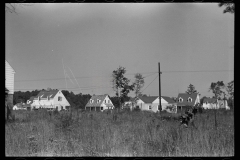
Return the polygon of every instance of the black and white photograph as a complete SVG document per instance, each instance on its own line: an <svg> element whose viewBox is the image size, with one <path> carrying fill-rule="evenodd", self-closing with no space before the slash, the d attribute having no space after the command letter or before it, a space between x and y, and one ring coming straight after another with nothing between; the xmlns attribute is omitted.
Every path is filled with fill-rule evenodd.
<svg viewBox="0 0 240 160"><path fill-rule="evenodd" d="M5 157L149 157L231 157L235 156L234 115L234 67L235 3L175 3L170 3L5 3Z"/></svg>

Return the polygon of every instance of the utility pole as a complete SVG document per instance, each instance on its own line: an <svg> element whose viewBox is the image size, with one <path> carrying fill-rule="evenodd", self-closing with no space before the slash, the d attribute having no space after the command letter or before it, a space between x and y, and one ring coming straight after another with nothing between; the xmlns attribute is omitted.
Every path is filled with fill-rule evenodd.
<svg viewBox="0 0 240 160"><path fill-rule="evenodd" d="M158 66L159 80L159 110L161 111L162 110L161 101L161 76L160 67L160 63L159 61Z"/></svg>

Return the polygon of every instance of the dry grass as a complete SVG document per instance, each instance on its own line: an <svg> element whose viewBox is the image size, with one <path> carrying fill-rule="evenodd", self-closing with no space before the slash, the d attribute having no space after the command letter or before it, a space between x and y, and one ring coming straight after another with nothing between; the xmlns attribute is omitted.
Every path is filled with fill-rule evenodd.
<svg viewBox="0 0 240 160"><path fill-rule="evenodd" d="M5 129L5 138L6 156L105 156L135 156L157 156L155 157L164 156L234 156L234 117L232 111L217 111L217 117L218 127L215 129L214 120L214 115L213 111L206 111L202 114L198 114L195 119L196 129L192 127L186 128L182 126L179 127L178 115L164 113L160 115L158 114L146 112L124 112L111 114L95 112L71 112L63 112L57 113L51 116L45 111L19 111L15 112L16 122L6 124Z"/></svg>

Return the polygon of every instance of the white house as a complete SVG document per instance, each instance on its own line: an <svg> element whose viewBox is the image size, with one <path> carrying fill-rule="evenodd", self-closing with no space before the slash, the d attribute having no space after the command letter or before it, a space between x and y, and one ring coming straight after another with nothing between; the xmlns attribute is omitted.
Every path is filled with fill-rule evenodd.
<svg viewBox="0 0 240 160"><path fill-rule="evenodd" d="M178 112L179 111L183 111L187 108L190 108L197 105L198 104L200 104L200 94L196 93L189 94L187 93L179 93L177 99Z"/></svg>
<svg viewBox="0 0 240 160"><path fill-rule="evenodd" d="M27 101L27 104L30 104L32 109L44 108L51 109L55 109L59 110L66 109L66 106L70 106L70 104L65 97L61 91L62 90L42 90L44 91L40 91L40 92L37 96L29 98L31 99Z"/></svg>
<svg viewBox="0 0 240 160"><path fill-rule="evenodd" d="M26 110L28 108L25 107L25 103L18 103L13 106L13 110Z"/></svg>
<svg viewBox="0 0 240 160"><path fill-rule="evenodd" d="M228 105L227 101L225 100L219 100L215 98L204 98L203 101L203 108L206 109L215 109L226 108L224 109L229 110L230 108Z"/></svg>
<svg viewBox="0 0 240 160"><path fill-rule="evenodd" d="M6 60L5 61L5 87L9 90L8 95L8 103L12 106L13 106L13 102L14 86L14 76L15 72L14 70Z"/></svg>
<svg viewBox="0 0 240 160"><path fill-rule="evenodd" d="M138 109L144 110L156 112L160 111L159 101L159 97L157 96L141 96L143 97L139 97L136 104L135 108L140 108ZM171 105L175 105L173 99L172 101L168 99L172 99L170 97L162 96L161 99L161 104L162 110L166 110L168 111L167 107Z"/></svg>
<svg viewBox="0 0 240 160"><path fill-rule="evenodd" d="M114 106L110 99L110 97L106 94L102 95L93 95L88 102L85 107L85 110L92 111L103 111L107 109L114 109Z"/></svg>
<svg viewBox="0 0 240 160"><path fill-rule="evenodd" d="M162 96L162 98L168 103L163 104L161 101L162 105L162 110L165 110L170 113L177 113L177 102L176 102L171 98L166 96Z"/></svg>
<svg viewBox="0 0 240 160"><path fill-rule="evenodd" d="M130 101L125 102L123 108L126 108L129 107L131 111L133 107L137 109L150 111L157 112L160 110L159 105L159 97L157 96L143 96L136 98L136 100L132 99L130 99ZM161 102L162 110L165 110L172 113L175 113L176 107L176 102L172 99L170 97L162 96L161 98ZM174 111L170 110L171 109L167 108L171 106L174 106ZM136 104L133 102L136 101Z"/></svg>
<svg viewBox="0 0 240 160"><path fill-rule="evenodd" d="M123 103L122 109L129 109L131 112L133 110L135 106L135 101L138 99L136 98L130 98L129 101L124 102L124 105Z"/></svg>

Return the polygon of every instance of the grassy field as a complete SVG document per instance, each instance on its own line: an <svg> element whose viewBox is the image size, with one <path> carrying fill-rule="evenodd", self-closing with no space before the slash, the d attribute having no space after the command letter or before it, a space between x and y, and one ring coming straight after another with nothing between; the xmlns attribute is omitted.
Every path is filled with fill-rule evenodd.
<svg viewBox="0 0 240 160"><path fill-rule="evenodd" d="M226 156L234 156L234 118L233 111L217 110L217 127L215 127L214 114L213 110L204 111L204 113L196 115L194 123L197 128L180 126L177 119L179 115L166 113L159 114L139 111L114 113L110 114L98 112L80 112L76 111L70 112L60 112L50 116L46 110L39 110L37 111L15 111L16 121L5 124L5 150L6 156L102 156L106 157L111 156L132 156L136 157L153 156L159 157L164 156Z"/></svg>

